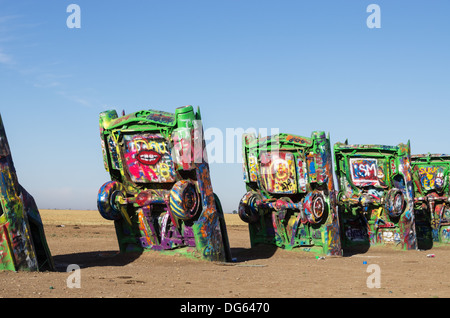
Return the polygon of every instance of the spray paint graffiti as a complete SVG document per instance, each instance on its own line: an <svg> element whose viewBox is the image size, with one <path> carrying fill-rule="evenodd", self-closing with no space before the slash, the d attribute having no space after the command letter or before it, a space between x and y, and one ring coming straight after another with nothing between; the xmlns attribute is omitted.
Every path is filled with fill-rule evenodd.
<svg viewBox="0 0 450 318"><path fill-rule="evenodd" d="M231 255L223 212L218 197L214 194L210 179L209 166L205 157L205 146L199 110L196 114L191 106L176 108L175 113L152 110L141 111L118 118L116 111L107 111L100 114L100 132L102 149L106 169L112 178L100 188L98 195L98 208L101 216L114 221L121 252L153 250L178 252L207 260L222 261L231 261Z"/></svg>
<svg viewBox="0 0 450 318"><path fill-rule="evenodd" d="M310 138L285 134L279 134L263 138L258 138L253 134L243 134L243 146L244 180L246 184L247 192L240 201L239 208L239 215L243 221L248 223L251 243L252 246L263 243L270 244L289 250L296 248L327 255L342 255L339 230L338 217L336 211L332 164L332 155L328 137L322 132L313 132Z"/></svg>
<svg viewBox="0 0 450 318"><path fill-rule="evenodd" d="M287 152L276 153L262 153L260 167L263 187L269 192L274 193L293 193L297 191L296 170L294 158L294 154Z"/></svg>
<svg viewBox="0 0 450 318"><path fill-rule="evenodd" d="M434 244L445 243L450 243L448 234L450 227L450 194L449 185L450 163L450 155L442 154L418 154L411 156L411 161L414 190L414 210L416 217L416 225L419 248L424 249L431 248Z"/></svg>
<svg viewBox="0 0 450 318"><path fill-rule="evenodd" d="M392 245L399 246L405 249L415 249L417 244L413 206L413 197L409 143L396 146L372 145L350 145L342 143L334 144L335 170L339 188L337 200L342 236L343 249L357 246L386 245Z"/></svg>
<svg viewBox="0 0 450 318"><path fill-rule="evenodd" d="M2 120L0 115L0 270L24 270L37 271L54 270L53 259L48 248L40 215L33 197L19 184Z"/></svg>
<svg viewBox="0 0 450 318"><path fill-rule="evenodd" d="M355 185L359 186L378 185L378 175L377 160L373 159L369 159L351 158L350 160L351 174L352 180Z"/></svg>
<svg viewBox="0 0 450 318"><path fill-rule="evenodd" d="M175 181L175 176L174 165L166 142L161 135L141 135L128 135L124 136L125 149L124 152L125 163L132 181L136 183L149 183L153 182L170 183Z"/></svg>

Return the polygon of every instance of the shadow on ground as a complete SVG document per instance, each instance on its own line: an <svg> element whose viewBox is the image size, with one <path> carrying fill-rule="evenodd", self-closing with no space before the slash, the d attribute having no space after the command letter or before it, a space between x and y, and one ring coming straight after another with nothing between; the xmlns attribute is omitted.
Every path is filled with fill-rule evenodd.
<svg viewBox="0 0 450 318"><path fill-rule="evenodd" d="M58 255L53 256L56 271L65 272L67 268L70 264L75 264L83 268L103 266L123 266L128 264L132 262L138 258L142 253L137 252L123 253L119 253L119 251L97 251L93 252L87 252Z"/></svg>
<svg viewBox="0 0 450 318"><path fill-rule="evenodd" d="M254 260L271 258L275 254L277 247L273 245L258 244L254 247L250 248L231 248L231 254L233 259L238 263L243 262Z"/></svg>
<svg viewBox="0 0 450 318"><path fill-rule="evenodd" d="M138 252L120 253L117 251L94 251L92 252L86 252L66 254L56 255L53 256L56 271L61 272L66 272L68 265L75 264L82 268L109 266L124 266L134 261L143 254ZM231 255L233 259L233 263L238 263L255 260L264 259L269 259L275 254L277 247L273 245L267 245L261 244L251 248L231 248Z"/></svg>
<svg viewBox="0 0 450 318"><path fill-rule="evenodd" d="M351 247L347 247L342 249L344 258L345 257L350 257L357 254L365 254L370 249L370 245L368 244L363 244L359 245Z"/></svg>

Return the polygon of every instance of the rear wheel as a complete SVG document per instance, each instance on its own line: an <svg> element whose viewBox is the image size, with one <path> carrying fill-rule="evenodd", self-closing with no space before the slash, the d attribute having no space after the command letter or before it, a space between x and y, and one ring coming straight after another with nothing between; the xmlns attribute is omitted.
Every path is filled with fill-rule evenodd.
<svg viewBox="0 0 450 318"><path fill-rule="evenodd" d="M200 195L197 190L196 186L188 180L180 180L175 184L170 192L170 207L173 214L178 218L182 220L187 220L191 219L196 216L200 209L201 205Z"/></svg>
<svg viewBox="0 0 450 318"><path fill-rule="evenodd" d="M100 213L105 219L110 220L120 220L122 217L121 209L125 209L119 203L120 200L126 198L126 192L124 186L120 183L116 181L108 181L101 187L98 193L97 207Z"/></svg>
<svg viewBox="0 0 450 318"><path fill-rule="evenodd" d="M245 194L241 200L239 204L238 213L241 220L245 222L250 224L255 223L259 220L259 215L257 207L257 201L261 201L262 199L261 195L255 192L250 191Z"/></svg>
<svg viewBox="0 0 450 318"><path fill-rule="evenodd" d="M325 213L325 205L326 205L324 197L322 193L316 190L306 195L303 205L304 211L309 222L313 224L319 223L323 220Z"/></svg>
<svg viewBox="0 0 450 318"><path fill-rule="evenodd" d="M402 213L405 207L405 200L403 192L399 189L394 188L389 190L387 195L386 198L385 208L390 217L399 217Z"/></svg>

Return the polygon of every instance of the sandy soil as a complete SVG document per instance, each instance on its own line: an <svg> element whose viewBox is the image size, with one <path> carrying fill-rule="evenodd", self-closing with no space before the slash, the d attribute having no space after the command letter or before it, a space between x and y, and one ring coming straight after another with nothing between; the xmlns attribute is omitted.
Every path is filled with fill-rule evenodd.
<svg viewBox="0 0 450 318"><path fill-rule="evenodd" d="M226 214L226 221L230 243L236 262L229 264L222 264L190 259L180 255L168 255L153 251L140 254L117 254L118 246L113 224L100 216L97 211L75 211L41 210L48 243L57 268L57 272L0 272L0 297L41 298L93 298L97 297L112 298L186 298L190 299L211 298L321 298L325 297L366 298L450 298L450 247L438 247L425 251L400 251L389 248L372 248L365 253L339 257L326 257L320 260L310 253L298 251L286 251L268 246L259 246L252 249L250 245L247 226L236 215ZM67 281L70 274L66 270L70 264L80 265L80 288L68 288ZM378 264L380 271L380 288L370 288L367 283L372 272L367 272L369 264ZM426 256L434 253L434 257Z"/></svg>

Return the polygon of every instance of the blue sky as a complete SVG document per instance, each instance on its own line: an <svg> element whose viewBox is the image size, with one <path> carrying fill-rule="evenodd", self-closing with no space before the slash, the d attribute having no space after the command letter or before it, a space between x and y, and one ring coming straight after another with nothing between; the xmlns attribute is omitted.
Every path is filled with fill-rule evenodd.
<svg viewBox="0 0 450 318"><path fill-rule="evenodd" d="M0 109L20 183L32 194L40 208L96 209L97 190L110 178L103 166L99 139L98 114L107 109L129 112L145 109L173 111L177 107L189 104L201 107L204 128L218 128L224 135L227 128L278 129L282 132L308 136L315 130L330 132L331 144L348 139L350 143L381 144L393 145L410 140L413 153L450 153L448 118L450 114L450 1L364 1L240 0L100 1L0 0ZM236 209L245 190L240 163L211 163L213 189L219 196L226 212ZM66 26L67 5L76 3L81 9L81 29L71 29ZM374 2L381 8L381 28L368 28L366 7Z"/></svg>

